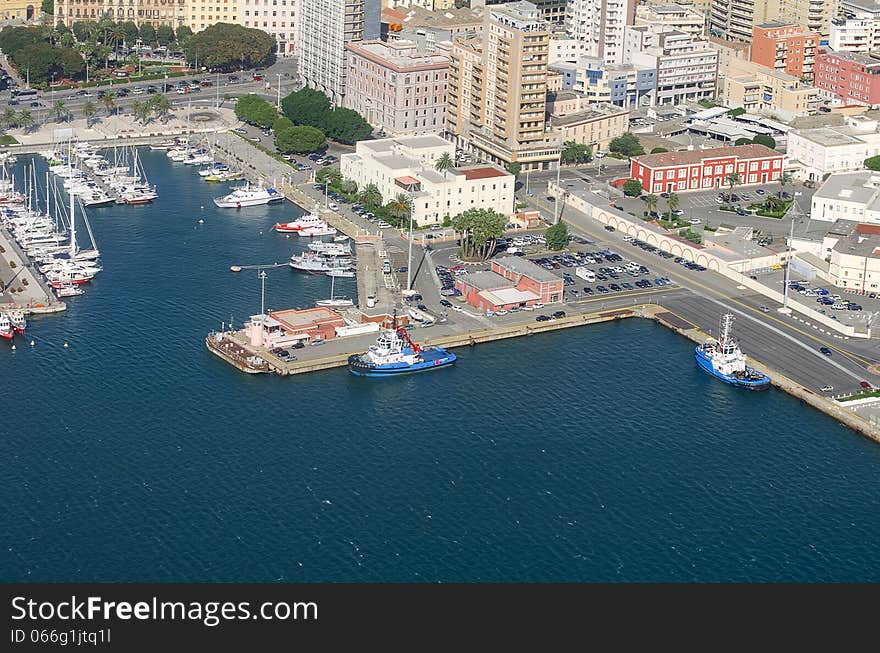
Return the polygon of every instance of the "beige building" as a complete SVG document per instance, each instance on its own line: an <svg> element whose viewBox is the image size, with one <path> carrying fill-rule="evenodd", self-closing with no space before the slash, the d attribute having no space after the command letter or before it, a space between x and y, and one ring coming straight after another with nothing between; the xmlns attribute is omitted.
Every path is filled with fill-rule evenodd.
<svg viewBox="0 0 880 653"><path fill-rule="evenodd" d="M55 0L55 21L70 25L75 22L87 20L98 20L106 14L118 22L131 21L138 25L146 23L154 25L167 24L173 26L188 24L189 13L187 4L193 0L131 0L124 3L111 0ZM207 24L222 21L216 17ZM218 6L214 3L210 4L212 8ZM211 11L212 15L220 15L216 12ZM225 22L235 22L234 18ZM189 25L195 30L195 26Z"/></svg>
<svg viewBox="0 0 880 653"><path fill-rule="evenodd" d="M458 144L473 152L480 158L502 164L517 163L525 170L547 169L559 159L559 136L547 130L545 120L549 42L549 27L534 4L522 1L487 8L482 39L456 40L453 45L448 86L447 130L456 138Z"/></svg>
<svg viewBox="0 0 880 653"><path fill-rule="evenodd" d="M792 130L788 134L787 153L789 162L795 169L795 174L798 178L810 180L821 180L826 173L844 172L864 169L864 159L880 155L880 130L878 130L878 121L864 116L847 116L845 126Z"/></svg>
<svg viewBox="0 0 880 653"><path fill-rule="evenodd" d="M236 0L239 6L238 19L243 26L262 30L275 37L277 45L277 51L280 56L295 54L297 45L298 15L299 0Z"/></svg>
<svg viewBox="0 0 880 653"><path fill-rule="evenodd" d="M706 21L705 15L694 7L675 4L668 4L664 5L639 5L636 9L634 25L667 25L677 30L691 34L698 37L703 35Z"/></svg>
<svg viewBox="0 0 880 653"><path fill-rule="evenodd" d="M31 20L40 15L41 2L38 0L0 0L0 16L4 20Z"/></svg>
<svg viewBox="0 0 880 653"><path fill-rule="evenodd" d="M226 3L219 3L215 0L185 0L186 24L196 33L218 22L231 23L238 23L241 13L240 9L244 7L244 0L232 0ZM182 10L184 7L184 1L180 0Z"/></svg>
<svg viewBox="0 0 880 653"><path fill-rule="evenodd" d="M559 133L562 142L573 141L591 146L594 151L607 150L610 141L628 130L630 111L610 104L590 102L586 96L569 91L548 94L548 111L552 128Z"/></svg>
<svg viewBox="0 0 880 653"><path fill-rule="evenodd" d="M847 220L836 222L829 235L824 239L823 247L830 248L830 253L827 280L835 286L853 291L867 293L880 291L880 229L877 225L857 224L849 234L843 235L835 232L846 232L853 223Z"/></svg>
<svg viewBox="0 0 880 653"><path fill-rule="evenodd" d="M729 108L744 108L747 112L778 116L784 120L789 120L799 116L815 114L820 102L817 88L806 84L796 77L748 61L736 60L729 64L721 84L721 98Z"/></svg>
<svg viewBox="0 0 880 653"><path fill-rule="evenodd" d="M752 31L755 26L777 20L783 20L797 25L807 31L817 32L824 37L828 37L830 33L831 21L835 14L838 2L830 0L714 0L711 5L710 18L710 35L727 40L739 40L747 42L752 39Z"/></svg>
<svg viewBox="0 0 880 653"><path fill-rule="evenodd" d="M408 195L412 200L413 219L420 225L441 223L446 216L452 217L471 208L492 209L509 217L514 213L515 176L495 166L482 164L476 167L448 169L442 172L435 170L436 161L444 154L455 157L455 145L435 134L363 141L357 143L355 152L342 155L340 159L340 170L343 177L353 179L361 189L368 184L376 184L385 202L400 194Z"/></svg>
<svg viewBox="0 0 880 653"><path fill-rule="evenodd" d="M343 105L360 113L375 128L384 130L390 135L437 133L444 129L447 99L446 94L449 44L433 54L420 52L416 42L396 39L389 41L361 41L347 45L348 53L347 91Z"/></svg>

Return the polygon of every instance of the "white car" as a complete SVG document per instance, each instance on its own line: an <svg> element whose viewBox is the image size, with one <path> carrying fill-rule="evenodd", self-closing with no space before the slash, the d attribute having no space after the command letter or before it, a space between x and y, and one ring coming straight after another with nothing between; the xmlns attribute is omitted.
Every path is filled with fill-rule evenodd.
<svg viewBox="0 0 880 653"><path fill-rule="evenodd" d="M328 206L328 208L332 210L336 210L338 209L338 205L334 203L330 203Z"/></svg>
<svg viewBox="0 0 880 653"><path fill-rule="evenodd" d="M697 218L692 218L688 220L688 223L692 225L697 225L701 224L701 220Z"/></svg>
<svg viewBox="0 0 880 653"><path fill-rule="evenodd" d="M494 312L495 315L504 315L508 314L508 311L503 309Z"/></svg>

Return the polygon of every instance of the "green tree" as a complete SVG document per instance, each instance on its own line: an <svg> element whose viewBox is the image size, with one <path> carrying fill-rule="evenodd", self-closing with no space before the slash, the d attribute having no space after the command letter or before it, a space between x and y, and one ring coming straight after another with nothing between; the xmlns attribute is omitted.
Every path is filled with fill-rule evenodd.
<svg viewBox="0 0 880 653"><path fill-rule="evenodd" d="M623 185L622 187L624 194L630 197L636 197L640 195L642 191L642 185L640 181L636 179L628 179Z"/></svg>
<svg viewBox="0 0 880 653"><path fill-rule="evenodd" d="M291 152L301 154L315 152L322 148L326 143L326 139L323 133L319 130L313 127L305 126L293 126L275 130L275 143L279 150L286 153Z"/></svg>
<svg viewBox="0 0 880 653"><path fill-rule="evenodd" d="M174 39L174 32L171 26L166 24L161 24L156 29L156 38L160 46L168 46Z"/></svg>
<svg viewBox="0 0 880 653"><path fill-rule="evenodd" d="M876 156L870 157L864 160L864 166L868 169L878 171L880 171L880 155Z"/></svg>
<svg viewBox="0 0 880 653"><path fill-rule="evenodd" d="M136 24L131 21L127 21L121 24L124 35L123 39L125 44L128 46L134 45L140 36L139 30Z"/></svg>
<svg viewBox="0 0 880 653"><path fill-rule="evenodd" d="M444 152L435 162L434 166L437 171L442 173L449 169L454 168L455 164L453 157L447 152Z"/></svg>
<svg viewBox="0 0 880 653"><path fill-rule="evenodd" d="M667 198L667 219L671 221L673 215L673 211L677 210L680 206L680 199L678 194L674 192L670 192Z"/></svg>
<svg viewBox="0 0 880 653"><path fill-rule="evenodd" d="M66 103L62 100L56 100L53 105L51 109L51 114L58 122L66 121L69 115L69 111Z"/></svg>
<svg viewBox="0 0 880 653"><path fill-rule="evenodd" d="M646 209L647 213L651 214L657 210L658 204L658 196L653 194L648 194L645 199Z"/></svg>
<svg viewBox="0 0 880 653"><path fill-rule="evenodd" d="M149 23L143 22L139 28L139 34L140 38L144 44L151 45L156 42L157 36L155 28Z"/></svg>
<svg viewBox="0 0 880 653"><path fill-rule="evenodd" d="M161 119L163 123L167 122L169 113L173 107L171 100L164 94L160 93L152 96L152 97L148 102L150 106L150 110L154 113Z"/></svg>
<svg viewBox="0 0 880 653"><path fill-rule="evenodd" d="M645 153L637 137L632 132L627 132L611 140L609 146L609 150L629 157L641 155Z"/></svg>
<svg viewBox="0 0 880 653"><path fill-rule="evenodd" d="M75 44L75 38L74 34L70 31L66 31L61 34L59 41L59 45L64 48L68 49L72 49Z"/></svg>
<svg viewBox="0 0 880 653"><path fill-rule="evenodd" d="M778 197L781 199L784 191L785 187L793 183L793 178L791 174L787 172L783 172L780 176L777 181L778 181L780 188ZM871 168L867 164L868 159L864 162L869 169L880 169L880 168ZM878 160L878 165L880 165L880 160ZM880 157L874 157L879 159Z"/></svg>
<svg viewBox="0 0 880 653"><path fill-rule="evenodd" d="M725 181L730 187L730 192L728 198L728 203L732 203L732 197L735 186L741 183L742 179L739 174L734 172L729 174L725 177Z"/></svg>
<svg viewBox="0 0 880 653"><path fill-rule="evenodd" d="M192 29L186 25L182 25L177 28L176 33L176 39L178 44L182 47L188 44L189 40L193 35Z"/></svg>
<svg viewBox="0 0 880 653"><path fill-rule="evenodd" d="M343 178L339 185L340 190L346 195L353 196L357 194L358 188L357 182L350 178Z"/></svg>
<svg viewBox="0 0 880 653"><path fill-rule="evenodd" d="M326 116L331 110L330 100L321 92L308 88L304 88L285 97L282 101L282 113L296 125L306 125L320 128Z"/></svg>
<svg viewBox="0 0 880 653"><path fill-rule="evenodd" d="M354 110L345 108L335 108L325 116L325 122L323 126L319 125L329 137L338 142L346 144L353 144L370 136L372 132L372 126Z"/></svg>
<svg viewBox="0 0 880 653"><path fill-rule="evenodd" d="M275 38L261 30L228 23L216 23L191 36L188 40L186 54L187 62L192 63L198 56L199 63L210 68L228 68L237 67L247 68L263 66L271 60L275 47Z"/></svg>
<svg viewBox="0 0 880 653"><path fill-rule="evenodd" d="M18 117L15 111L12 107L7 106L4 110L2 116L0 120L6 129L12 128L16 126Z"/></svg>
<svg viewBox="0 0 880 653"><path fill-rule="evenodd" d="M745 137L741 137L735 141L734 145L738 146L750 144L753 143L751 139Z"/></svg>
<svg viewBox="0 0 880 653"><path fill-rule="evenodd" d="M662 147L656 147L652 149L650 153L653 154L664 153L670 151L666 148Z"/></svg>
<svg viewBox="0 0 880 653"><path fill-rule="evenodd" d="M460 254L463 259L483 261L487 260L495 248L496 241L504 232L507 221L505 216L491 209L471 208L453 217L451 221L452 227L459 237L461 246Z"/></svg>
<svg viewBox="0 0 880 653"><path fill-rule="evenodd" d="M734 118L742 115L746 113L745 109L741 107L739 107L728 112L729 117L734 117Z"/></svg>
<svg viewBox="0 0 880 653"><path fill-rule="evenodd" d="M337 184L341 179L339 167L327 166L320 169L316 174L316 183L322 184L327 180L329 184L333 185Z"/></svg>
<svg viewBox="0 0 880 653"><path fill-rule="evenodd" d="M359 200L362 205L369 210L372 211L381 206L383 202L382 196L377 186L373 183L369 183L364 187L359 195Z"/></svg>
<svg viewBox="0 0 880 653"><path fill-rule="evenodd" d="M22 109L19 113L17 120L18 126L22 128L27 132L33 127L35 123L35 119L30 109Z"/></svg>
<svg viewBox="0 0 880 653"><path fill-rule="evenodd" d="M516 177L520 174L522 166L517 162L511 162L505 165L506 171Z"/></svg>
<svg viewBox="0 0 880 653"><path fill-rule="evenodd" d="M549 227L545 232L545 238L548 249L556 251L562 250L568 245L568 229L567 224L561 221L556 224Z"/></svg>
<svg viewBox="0 0 880 653"><path fill-rule="evenodd" d="M294 127L293 123L285 116L282 115L277 117L273 123L272 128L273 132L277 133L283 130L288 129Z"/></svg>
<svg viewBox="0 0 880 653"><path fill-rule="evenodd" d="M83 116L86 120L86 124L87 128L91 126L91 121L94 116L97 112L97 108L95 104L88 98L83 105L81 110Z"/></svg>
<svg viewBox="0 0 880 653"><path fill-rule="evenodd" d="M54 15L54 0L42 0L41 5L41 11L48 15Z"/></svg>
<svg viewBox="0 0 880 653"><path fill-rule="evenodd" d="M101 99L107 111L108 116L112 115L116 107L116 97L113 91L107 90Z"/></svg>
<svg viewBox="0 0 880 653"><path fill-rule="evenodd" d="M753 138L752 142L756 144L760 144L764 145L769 148L775 149L776 145L775 140L771 136L764 134L758 134Z"/></svg>
<svg viewBox="0 0 880 653"><path fill-rule="evenodd" d="M563 163L567 163L576 164L589 162L592 158L592 148L585 144L574 141L575 140L564 141L561 155Z"/></svg>
<svg viewBox="0 0 880 653"><path fill-rule="evenodd" d="M412 205L410 198L403 193L399 193L386 204L385 208L389 215L397 220L397 225L400 226L404 224L405 219L411 215Z"/></svg>
<svg viewBox="0 0 880 653"><path fill-rule="evenodd" d="M237 117L247 123L257 125L265 128L272 127L278 115L274 107L259 95L253 94L250 94L240 97L236 104L235 111Z"/></svg>

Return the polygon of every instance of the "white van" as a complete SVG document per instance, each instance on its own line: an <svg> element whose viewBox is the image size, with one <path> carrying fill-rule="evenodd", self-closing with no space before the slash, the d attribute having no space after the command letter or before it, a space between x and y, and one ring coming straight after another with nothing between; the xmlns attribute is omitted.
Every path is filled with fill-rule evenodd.
<svg viewBox="0 0 880 653"><path fill-rule="evenodd" d="M592 283L596 281L596 277L595 273L591 270L585 267L576 267L575 275L589 283Z"/></svg>

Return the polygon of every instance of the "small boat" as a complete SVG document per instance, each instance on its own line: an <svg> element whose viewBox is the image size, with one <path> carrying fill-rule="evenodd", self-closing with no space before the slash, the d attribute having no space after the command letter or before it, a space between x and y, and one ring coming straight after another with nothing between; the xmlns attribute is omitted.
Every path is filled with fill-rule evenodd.
<svg viewBox="0 0 880 653"><path fill-rule="evenodd" d="M274 230L281 233L296 233L308 228L316 226L326 226L326 223L316 214L312 213L304 216L294 221L285 223L276 223L273 227Z"/></svg>
<svg viewBox="0 0 880 653"><path fill-rule="evenodd" d="M67 284L61 283L54 287L56 295L60 298L75 296L84 294L84 291L78 286L71 284Z"/></svg>
<svg viewBox="0 0 880 653"><path fill-rule="evenodd" d="M736 387L745 388L751 390L766 390L770 385L770 380L768 376L746 365L745 357L740 348L738 343L731 334L731 329L734 318L732 314L723 314L720 323L720 336L717 340L710 338L704 343L695 348L695 360L700 367L717 378Z"/></svg>
<svg viewBox="0 0 880 653"><path fill-rule="evenodd" d="M320 300L315 302L317 307L338 308L348 308L353 306L354 304L352 300L342 297L335 297L335 275L331 275L331 284L330 299Z"/></svg>
<svg viewBox="0 0 880 653"><path fill-rule="evenodd" d="M341 235L334 236L333 240L334 242L343 243L348 241L349 237L348 236L344 234L339 234Z"/></svg>
<svg viewBox="0 0 880 653"><path fill-rule="evenodd" d="M221 182L237 180L241 178L242 174L240 171L224 170L217 170L203 177L207 182Z"/></svg>
<svg viewBox="0 0 880 653"><path fill-rule="evenodd" d="M325 274L328 276L340 278L354 278L356 273L352 270L347 268L338 268L329 270Z"/></svg>
<svg viewBox="0 0 880 653"><path fill-rule="evenodd" d="M412 341L404 328L397 326L397 316L395 311L391 328L381 330L374 346L373 344L366 353L349 355L348 366L352 374L359 376L390 376L435 369L453 364L456 359L456 355L438 346L428 346L422 347Z"/></svg>
<svg viewBox="0 0 880 653"><path fill-rule="evenodd" d="M338 231L336 229L326 224L322 226L320 225L306 228L299 231L298 235L306 237L319 237L335 235Z"/></svg>
<svg viewBox="0 0 880 653"><path fill-rule="evenodd" d="M13 337L13 333L14 333L12 325L8 315L3 312L0 316L0 337L7 340L11 340Z"/></svg>
<svg viewBox="0 0 880 653"><path fill-rule="evenodd" d="M313 274L325 274L335 270L349 270L352 264L350 259L325 257L310 252L299 255L294 255L290 257L289 265L292 269Z"/></svg>

